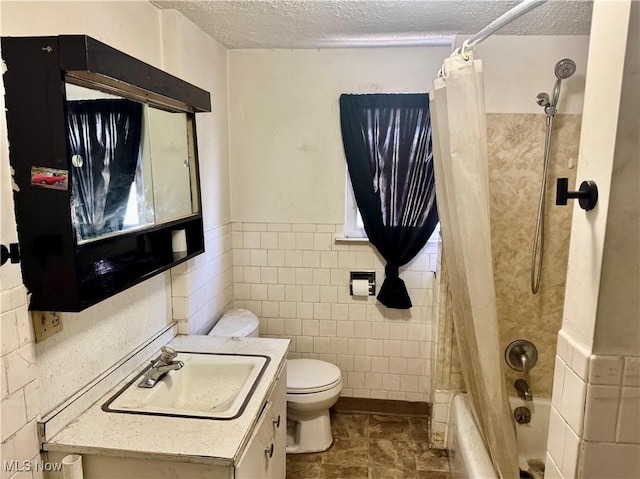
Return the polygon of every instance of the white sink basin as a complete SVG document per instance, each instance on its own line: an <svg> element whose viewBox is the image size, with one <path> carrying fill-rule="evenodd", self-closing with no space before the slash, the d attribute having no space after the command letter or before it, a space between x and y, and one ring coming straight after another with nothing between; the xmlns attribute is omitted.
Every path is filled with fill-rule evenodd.
<svg viewBox="0 0 640 479"><path fill-rule="evenodd" d="M267 356L194 353L179 352L176 359L184 362L184 367L178 370L169 371L153 388L141 388L137 386L146 369L106 402L101 409L111 412L215 419L234 419L241 415L269 361Z"/></svg>

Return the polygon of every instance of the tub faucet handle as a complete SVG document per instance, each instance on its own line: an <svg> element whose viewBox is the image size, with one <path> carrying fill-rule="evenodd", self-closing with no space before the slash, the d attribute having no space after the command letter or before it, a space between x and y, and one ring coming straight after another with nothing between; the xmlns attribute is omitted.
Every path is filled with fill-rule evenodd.
<svg viewBox="0 0 640 479"><path fill-rule="evenodd" d="M507 347L505 351L505 359L508 365L513 369L517 371L522 371L526 379L532 367L536 364L538 357L537 349L534 344L527 340L521 339L512 342Z"/></svg>
<svg viewBox="0 0 640 479"><path fill-rule="evenodd" d="M529 370L529 362L528 357L526 353L524 353L520 355L520 359L522 366L523 375L528 378Z"/></svg>

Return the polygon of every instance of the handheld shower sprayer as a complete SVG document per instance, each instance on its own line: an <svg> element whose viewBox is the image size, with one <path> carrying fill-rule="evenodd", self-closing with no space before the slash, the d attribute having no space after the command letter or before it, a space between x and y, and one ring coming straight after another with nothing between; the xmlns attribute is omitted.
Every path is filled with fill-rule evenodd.
<svg viewBox="0 0 640 479"><path fill-rule="evenodd" d="M574 61L570 59L563 59L556 63L554 70L555 75L557 79L555 83L554 88L551 104L554 108L556 107L559 99L561 82L562 80L570 78L574 74L576 70L576 65Z"/></svg>
<svg viewBox="0 0 640 479"><path fill-rule="evenodd" d="M543 173L537 217L532 250L531 279L531 290L533 294L537 294L540 285L543 259L544 255L544 229L545 207L545 198L546 184L549 166L551 135L553 119L557 112L557 106L560 95L561 81L569 78L576 72L576 64L572 59L565 58L557 62L554 68L554 72L556 80L551 98L548 93L539 93L536 98L536 103L544 108L546 116L546 129L545 140Z"/></svg>
<svg viewBox="0 0 640 479"><path fill-rule="evenodd" d="M576 63L572 59L566 58L557 62L554 68L555 77L559 80L568 79L575 73L576 69Z"/></svg>
<svg viewBox="0 0 640 479"><path fill-rule="evenodd" d="M539 93L536 98L536 103L544 108L547 115L549 117L555 116L557 104L559 100L561 85L562 80L570 78L576 72L576 65L573 60L566 58L557 62L554 68L556 79L551 99L547 93Z"/></svg>

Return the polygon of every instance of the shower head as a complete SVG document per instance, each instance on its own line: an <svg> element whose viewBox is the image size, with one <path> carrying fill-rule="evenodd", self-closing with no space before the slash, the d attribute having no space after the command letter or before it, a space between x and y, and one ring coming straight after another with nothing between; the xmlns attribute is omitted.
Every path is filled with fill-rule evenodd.
<svg viewBox="0 0 640 479"><path fill-rule="evenodd" d="M566 79L570 77L575 73L576 69L576 63L570 59L566 58L557 62L554 68L554 73L558 80L562 80Z"/></svg>
<svg viewBox="0 0 640 479"><path fill-rule="evenodd" d="M554 111L551 113L555 115L555 108L557 105L559 98L561 81L569 78L575 73L576 69L576 65L574 61L570 59L566 58L557 62L554 68L554 72L557 79L554 86L554 89L550 106L553 107Z"/></svg>
<svg viewBox="0 0 640 479"><path fill-rule="evenodd" d="M544 108L548 118L549 119L556 115L556 108L560 94L560 89L562 80L570 78L576 72L576 64L572 59L566 58L557 62L554 68L554 72L557 79L554 86L553 93L551 97L546 93L539 93L536 98L536 103Z"/></svg>

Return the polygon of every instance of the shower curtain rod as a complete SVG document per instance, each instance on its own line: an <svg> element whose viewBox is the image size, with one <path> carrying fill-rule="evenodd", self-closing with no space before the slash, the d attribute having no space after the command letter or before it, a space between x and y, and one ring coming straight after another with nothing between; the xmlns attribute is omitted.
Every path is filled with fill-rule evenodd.
<svg viewBox="0 0 640 479"><path fill-rule="evenodd" d="M463 55L467 51L471 50L478 44L514 20L534 9L546 2L548 0L523 0L522 2L502 15L492 22L471 38L464 41L460 51Z"/></svg>
<svg viewBox="0 0 640 479"><path fill-rule="evenodd" d="M496 32L516 19L545 3L548 0L523 0L521 3L509 10L485 27L471 38L464 41L461 47L457 48L450 56L453 57L459 54L468 60L467 52L472 50L480 43ZM442 77L446 74L444 63L438 72L438 77Z"/></svg>

